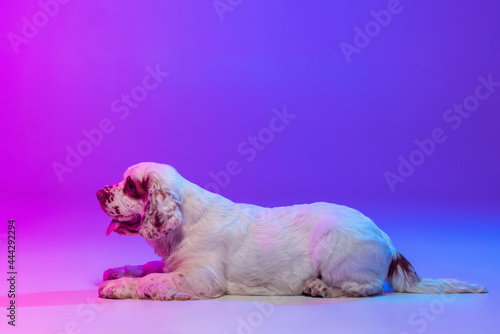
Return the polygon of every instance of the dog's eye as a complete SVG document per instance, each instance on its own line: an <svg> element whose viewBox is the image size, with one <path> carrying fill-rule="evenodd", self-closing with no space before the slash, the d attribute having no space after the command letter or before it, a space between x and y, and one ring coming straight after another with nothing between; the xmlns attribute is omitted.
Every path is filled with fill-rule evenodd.
<svg viewBox="0 0 500 334"><path fill-rule="evenodd" d="M138 198L140 197L137 191L137 189L135 185L130 176L128 176L125 185L124 192L128 195L132 197Z"/></svg>

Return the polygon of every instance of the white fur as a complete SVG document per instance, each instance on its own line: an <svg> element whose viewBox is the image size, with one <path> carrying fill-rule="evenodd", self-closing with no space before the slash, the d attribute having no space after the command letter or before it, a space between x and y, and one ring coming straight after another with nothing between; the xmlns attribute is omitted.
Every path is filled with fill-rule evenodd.
<svg viewBox="0 0 500 334"><path fill-rule="evenodd" d="M170 166L152 163L142 163L131 167L124 173L124 180L130 175L135 180L144 180L152 173L160 176L166 189L178 198L182 213L182 219L176 228L167 232L157 239L147 241L161 258L163 266L159 265L154 270L146 270L144 265L129 269L120 268L108 270L104 280L99 289L100 296L110 298L146 298L162 300L177 300L214 298L226 294L251 295L299 295L304 293L315 296L329 297L374 295L382 292L391 262L397 253L388 236L368 218L356 210L344 206L326 203L318 203L285 207L268 208L247 204L237 204L217 194L212 193L184 179ZM113 187L116 197L112 205L119 205L127 217L143 213L147 202L146 198L134 201L119 198L124 196L120 191L124 181ZM113 217L111 210L104 210Z"/></svg>

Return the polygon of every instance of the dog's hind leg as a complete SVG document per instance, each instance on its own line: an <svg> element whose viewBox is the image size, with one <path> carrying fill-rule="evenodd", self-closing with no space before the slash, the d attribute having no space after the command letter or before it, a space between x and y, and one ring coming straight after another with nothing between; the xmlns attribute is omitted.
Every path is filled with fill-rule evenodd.
<svg viewBox="0 0 500 334"><path fill-rule="evenodd" d="M305 282L303 289L304 294L314 297L334 298L345 297L363 297L376 295L383 292L383 284L379 282L373 283L360 283L347 281L340 284L340 287L329 287L322 279L316 278L312 278Z"/></svg>
<svg viewBox="0 0 500 334"><path fill-rule="evenodd" d="M341 297L346 297L346 295L340 288L330 287L320 278L311 278L304 283L303 289L303 293L312 297L336 298Z"/></svg>

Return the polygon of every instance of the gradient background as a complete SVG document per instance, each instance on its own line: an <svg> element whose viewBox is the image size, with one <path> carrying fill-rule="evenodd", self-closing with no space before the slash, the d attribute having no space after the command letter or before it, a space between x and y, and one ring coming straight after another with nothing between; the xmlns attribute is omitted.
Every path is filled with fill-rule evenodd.
<svg viewBox="0 0 500 334"><path fill-rule="evenodd" d="M219 193L235 201L270 206L320 201L327 201L356 207L373 218L383 229L408 231L408 250L412 252L411 233L421 219L443 229L435 244L455 231L465 239L474 224L485 223L480 230L498 242L500 142L500 86L455 130L442 120L445 111L474 93L480 75L500 82L500 3L490 0L461 3L401 0L402 11L348 62L341 51L340 42L353 43L356 26L363 28L373 18L369 12L387 9L389 1L309 2L245 0L219 17L212 1L74 1L58 5L57 13L38 29L38 33L15 50L8 38L10 32L21 36L25 17L31 22L42 7L36 0L2 2L0 14L1 88L2 219L16 217L26 245L31 243L51 254L70 250L76 239L89 245L104 234L108 220L98 207L94 192L104 185L118 182L126 167L145 160L171 164L187 179L202 186L212 181L209 173L224 170L229 160L237 160L243 169ZM399 154L407 157L416 147L414 140L428 138L435 127L441 127L449 137L404 183L398 183L394 192L388 186L383 172L397 172ZM58 179L51 165L56 161L65 164L67 146L74 148L85 138L81 131L95 129L105 117L113 121L114 129L70 172ZM296 116L250 163L236 150L240 144L270 125L274 109L285 108ZM112 111L111 103L142 83L147 66L171 73L124 119ZM60 247L41 243L40 237L55 234ZM24 291L36 290L29 279L25 277ZM418 219L402 225L409 212ZM481 253L499 253L496 249L475 249ZM60 285L49 283L42 290L58 289ZM86 217L81 225L71 220ZM26 258L33 256L25 245ZM116 265L125 265L125 255Z"/></svg>

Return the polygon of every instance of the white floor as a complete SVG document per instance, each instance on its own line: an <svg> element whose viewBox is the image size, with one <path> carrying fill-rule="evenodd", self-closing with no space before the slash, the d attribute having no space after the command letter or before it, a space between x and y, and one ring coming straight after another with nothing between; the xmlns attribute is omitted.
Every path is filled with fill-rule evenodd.
<svg viewBox="0 0 500 334"><path fill-rule="evenodd" d="M108 220L99 210L93 199L83 200L59 199L53 198L44 203L30 204L29 208L18 203L9 203L9 210L15 213L17 227L16 262L17 275L16 298L16 327L7 326L8 288L6 284L7 258L5 254L0 276L1 333L208 333L232 334L237 333L385 333L500 333L500 325L496 321L500 313L499 282L500 254L499 250L500 232L498 211L481 208L468 208L458 212L454 210L435 210L379 208L365 213L389 234L398 248L412 263L420 275L427 277L451 277L486 285L491 293L479 295L411 295L388 292L383 296L358 299L324 299L301 296L291 297L259 297L227 296L211 301L162 302L127 300L103 300L97 298L97 286L105 269L130 264L138 264L157 259L151 249L139 238L129 238L116 235L105 237ZM0 233L1 251L6 253L4 224Z"/></svg>

